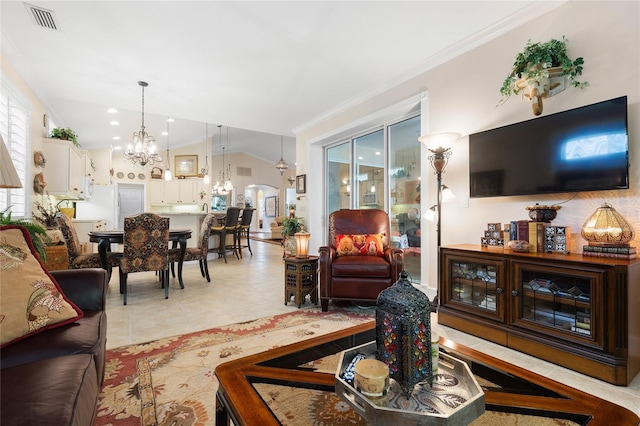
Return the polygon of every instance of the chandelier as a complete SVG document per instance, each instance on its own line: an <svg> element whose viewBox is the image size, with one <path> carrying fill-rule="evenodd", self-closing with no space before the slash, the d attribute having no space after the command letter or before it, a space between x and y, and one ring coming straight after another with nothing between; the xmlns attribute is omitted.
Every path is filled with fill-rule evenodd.
<svg viewBox="0 0 640 426"><path fill-rule="evenodd" d="M226 173L225 172L225 146L222 145L221 130L222 125L218 125L219 133L220 144L222 156L221 168L219 172L219 178L216 182L212 189L212 195L227 195L233 188L233 184L231 181L231 175L230 162L227 166ZM229 140L229 129L227 126L227 145Z"/></svg>
<svg viewBox="0 0 640 426"><path fill-rule="evenodd" d="M281 135L281 159L275 164L275 168L279 170L281 175L282 176L285 170L289 169L289 165L283 160L283 138Z"/></svg>
<svg viewBox="0 0 640 426"><path fill-rule="evenodd" d="M149 84L143 81L138 81L138 83L142 88L142 118L141 131L133 133L133 144L129 144L124 154L125 159L129 160L134 164L138 163L143 166L151 165L162 162L162 158L156 151L155 138L147 133L145 130L144 121L144 89Z"/></svg>

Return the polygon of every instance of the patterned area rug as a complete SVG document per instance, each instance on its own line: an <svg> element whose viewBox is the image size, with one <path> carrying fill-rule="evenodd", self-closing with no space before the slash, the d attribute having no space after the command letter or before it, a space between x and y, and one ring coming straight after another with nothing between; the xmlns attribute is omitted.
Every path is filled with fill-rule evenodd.
<svg viewBox="0 0 640 426"><path fill-rule="evenodd" d="M333 309L328 312L317 310L302 310L208 330L110 350L107 353L105 380L99 402L95 425L212 425L215 421L215 396L217 388L217 380L214 373L216 366L227 361L357 325L373 319L373 311L350 307Z"/></svg>
<svg viewBox="0 0 640 426"><path fill-rule="evenodd" d="M374 311L353 307L333 309L324 313L317 310L302 310L257 320L110 350L107 354L106 376L99 402L97 417L94 425L165 425L188 426L215 424L215 396L218 384L214 372L217 365L227 361L339 330L373 320ZM334 393L276 385L259 384L255 386L283 425L366 425L366 421L361 417ZM577 425L566 420L488 411L471 424L475 426L521 425L545 426L550 425ZM320 371L335 372L339 356L331 356L314 361L312 367ZM494 387L493 383L480 385Z"/></svg>

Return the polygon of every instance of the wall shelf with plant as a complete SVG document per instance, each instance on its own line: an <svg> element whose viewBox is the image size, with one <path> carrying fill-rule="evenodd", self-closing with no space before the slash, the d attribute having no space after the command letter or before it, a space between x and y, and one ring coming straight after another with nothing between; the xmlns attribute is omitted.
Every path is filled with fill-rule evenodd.
<svg viewBox="0 0 640 426"><path fill-rule="evenodd" d="M566 44L568 40L563 36L561 40L553 39L543 43L539 42L534 43L529 40L522 51L517 55L511 71L505 79L500 89L500 93L503 97L499 104L501 105L508 100L511 94L522 95L524 99L531 102L534 115L541 115L543 107L542 99L552 96L564 90L565 77L573 87L584 88L588 86L588 82L582 82L578 80L578 76L582 75L584 62L583 56L572 59L568 56Z"/></svg>

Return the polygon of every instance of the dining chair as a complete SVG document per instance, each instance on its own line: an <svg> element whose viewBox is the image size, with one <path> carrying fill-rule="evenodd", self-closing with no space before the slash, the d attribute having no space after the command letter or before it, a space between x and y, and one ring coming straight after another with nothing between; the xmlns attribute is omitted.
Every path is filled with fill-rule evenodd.
<svg viewBox="0 0 640 426"><path fill-rule="evenodd" d="M165 300L169 296L169 251L168 247L170 218L162 217L153 213L141 213L134 216L124 217L124 223L123 254L120 264L120 287L123 294L123 303L127 305L127 284L128 274L133 272L156 271L165 290Z"/></svg>
<svg viewBox="0 0 640 426"><path fill-rule="evenodd" d="M66 245L69 260L68 265L68 269L99 268L103 268L98 253L81 253L81 247L77 233L71 219L66 215L58 212L55 217L58 226L64 237ZM109 280L111 276L112 267L120 265L120 260L122 257L122 252L109 252L107 254L107 269Z"/></svg>
<svg viewBox="0 0 640 426"><path fill-rule="evenodd" d="M229 207L226 212L226 216L223 224L215 226L211 228L211 235L218 236L219 238L219 243L215 250L218 254L218 256L224 258L225 263L227 263L227 257L226 255L227 251L232 251L239 260L239 257L236 245L237 237L236 230L238 226L238 221L241 208L234 207ZM232 235L234 239L231 245L226 243L227 235Z"/></svg>
<svg viewBox="0 0 640 426"><path fill-rule="evenodd" d="M252 251L250 245L249 231L251 222L255 208L243 208L242 214L237 231L236 240L237 238L237 249L241 259L242 257L242 249L246 247L252 255ZM242 239L246 237L246 244L242 245Z"/></svg>
<svg viewBox="0 0 640 426"><path fill-rule="evenodd" d="M210 282L210 278L208 268L207 259L209 247L209 243L210 231L214 223L216 223L216 214L212 213L208 213L201 222L200 232L200 236L197 247L187 247L184 256L183 261L191 261L198 260L202 276L206 278L207 282ZM169 261L171 264L171 271L173 276L175 277L174 263L180 261L180 248L173 248L169 250ZM182 277L179 276L179 280L182 284ZM179 269L179 274L181 276L181 270Z"/></svg>

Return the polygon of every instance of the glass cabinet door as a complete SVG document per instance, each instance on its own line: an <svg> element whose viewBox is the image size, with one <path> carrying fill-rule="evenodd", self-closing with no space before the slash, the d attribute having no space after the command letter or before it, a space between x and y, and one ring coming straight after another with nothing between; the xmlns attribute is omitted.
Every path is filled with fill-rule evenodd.
<svg viewBox="0 0 640 426"><path fill-rule="evenodd" d="M504 305L503 296L503 288L505 277L503 276L504 262L486 259L473 261L468 258L463 259L447 258L446 263L447 267L444 273L446 298L444 303L453 308L457 305L459 309L467 310L472 307L479 314L491 317L503 318Z"/></svg>
<svg viewBox="0 0 640 426"><path fill-rule="evenodd" d="M566 340L567 335L578 340L585 339L594 341L601 337L600 332L597 328L599 323L593 308L600 297L604 273L600 271L588 271L582 270L573 272L565 268L557 269L536 264L514 263L515 281L512 293L514 300L514 316L513 320L516 325L549 333L561 333Z"/></svg>

